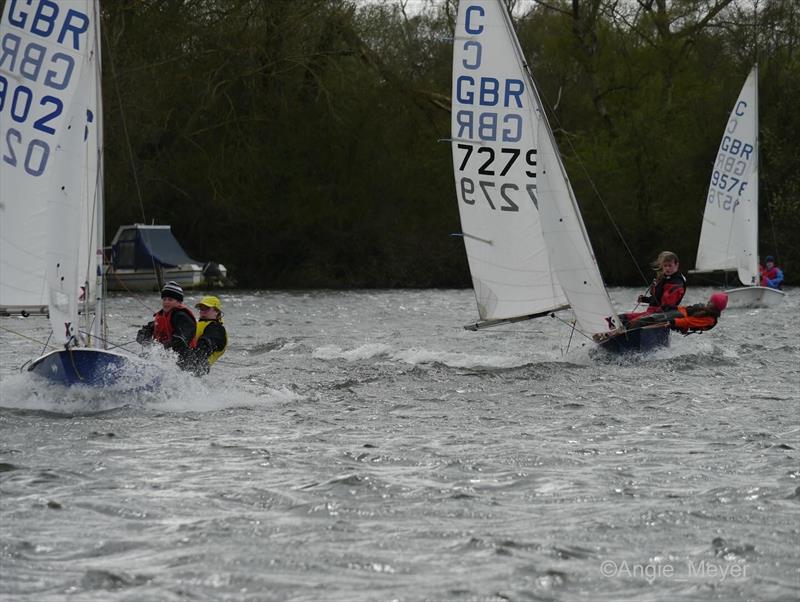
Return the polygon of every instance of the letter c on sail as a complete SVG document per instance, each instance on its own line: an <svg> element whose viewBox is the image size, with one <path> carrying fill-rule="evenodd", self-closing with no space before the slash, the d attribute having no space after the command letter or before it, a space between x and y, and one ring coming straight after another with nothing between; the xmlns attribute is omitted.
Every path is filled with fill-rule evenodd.
<svg viewBox="0 0 800 602"><path fill-rule="evenodd" d="M464 68L473 70L479 68L481 64L481 57L482 47L480 43L473 40L471 40L464 43L463 50L464 48L465 58L462 62ZM474 56L474 60L470 63L468 54L470 49L475 48Z"/></svg>
<svg viewBox="0 0 800 602"><path fill-rule="evenodd" d="M476 13L481 16L486 15L483 7L474 5L467 8L465 14L465 30L467 33L477 35L482 33L484 28L482 24L477 24L473 29L472 22L473 13Z"/></svg>

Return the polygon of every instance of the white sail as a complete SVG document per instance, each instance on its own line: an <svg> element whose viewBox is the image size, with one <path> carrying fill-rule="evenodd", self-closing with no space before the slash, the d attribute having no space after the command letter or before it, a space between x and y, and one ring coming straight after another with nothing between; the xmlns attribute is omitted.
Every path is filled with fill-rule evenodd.
<svg viewBox="0 0 800 602"><path fill-rule="evenodd" d="M747 78L728 120L717 155L708 192L696 262L696 271L737 270L740 281L746 285L758 285L758 71L755 65Z"/></svg>
<svg viewBox="0 0 800 602"><path fill-rule="evenodd" d="M463 235L480 318L484 320L499 320L537 314L565 306L566 299L551 268L534 199L537 185L538 153L536 103L532 84L507 11L500 1L473 0L460 2L454 42L452 109L452 147L456 188Z"/></svg>
<svg viewBox="0 0 800 602"><path fill-rule="evenodd" d="M20 3L5 2L0 31L0 48L15 48L16 53L3 53L0 63L0 96L4 100L0 106L0 307L30 309L47 305L47 292L45 284L46 222L46 207L48 195L52 189L52 170L48 169L54 138L53 120L46 117L61 107L55 101L45 100L49 93L44 84L45 72L39 68L38 77L31 77L31 65L22 64L25 49L36 43L29 31L32 9ZM42 45L33 45L34 52Z"/></svg>
<svg viewBox="0 0 800 602"><path fill-rule="evenodd" d="M572 189L543 109L539 109L539 129L541 170L539 178L539 209L542 220L542 230L549 249L554 270L574 312L578 324L584 333L598 333L622 327L603 282L575 196Z"/></svg>
<svg viewBox="0 0 800 602"><path fill-rule="evenodd" d="M1 47L7 50L0 60L0 86L5 98L0 115L0 139L4 145L0 170L0 197L2 204L2 305L10 305L23 300L21 295L13 296L11 291L35 294L46 299L54 332L69 338L80 333L77 318L79 300L85 293L86 272L95 260L88 239L96 227L94 209L89 210L89 198L97 184L97 124L96 20L98 12L96 0L74 0L68 3L48 3L47 9L21 2L7 2L3 16Z"/></svg>
<svg viewBox="0 0 800 602"><path fill-rule="evenodd" d="M580 327L587 333L604 332L619 324L599 272L579 210L538 95L517 40L509 14L500 0L476 0L460 2L455 41L452 131L454 163L462 224L480 312L483 318L506 317L511 309L530 314L569 301Z"/></svg>

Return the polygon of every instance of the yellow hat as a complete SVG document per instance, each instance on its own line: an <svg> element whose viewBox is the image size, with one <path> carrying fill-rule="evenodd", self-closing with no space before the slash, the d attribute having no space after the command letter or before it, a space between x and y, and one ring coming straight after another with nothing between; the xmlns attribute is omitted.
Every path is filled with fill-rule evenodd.
<svg viewBox="0 0 800 602"><path fill-rule="evenodd" d="M223 310L222 309L220 300L215 296L205 296L194 306L197 307L203 306L217 309L219 311Z"/></svg>

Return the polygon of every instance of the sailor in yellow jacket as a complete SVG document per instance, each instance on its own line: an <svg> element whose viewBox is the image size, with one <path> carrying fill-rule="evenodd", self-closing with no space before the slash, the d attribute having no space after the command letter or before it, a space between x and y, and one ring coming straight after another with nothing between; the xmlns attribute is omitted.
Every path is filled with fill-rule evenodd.
<svg viewBox="0 0 800 602"><path fill-rule="evenodd" d="M190 355L181 367L192 371L198 376L208 373L211 365L215 363L225 352L227 345L227 333L222 320L222 308L220 300L215 296L204 296L195 306L199 312L199 318L197 322L194 347Z"/></svg>

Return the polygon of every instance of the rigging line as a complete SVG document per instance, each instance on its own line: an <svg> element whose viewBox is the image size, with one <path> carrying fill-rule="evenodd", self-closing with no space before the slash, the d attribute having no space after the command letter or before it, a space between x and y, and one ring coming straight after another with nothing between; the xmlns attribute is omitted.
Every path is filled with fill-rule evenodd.
<svg viewBox="0 0 800 602"><path fill-rule="evenodd" d="M563 136L572 153L604 210L610 222L632 260L643 281L647 283L648 280L638 263L631 249L607 206L594 181L591 177L583 161L571 141L569 136ZM554 121L562 131L566 131L561 123L555 110L549 102L547 104ZM528 63L523 56L524 66L535 86L536 81ZM543 103L546 101L540 92L539 96Z"/></svg>
<svg viewBox="0 0 800 602"><path fill-rule="evenodd" d="M589 340L594 342L593 338L577 328L575 321L571 323L561 318L553 313L549 316L555 319L570 327L575 332L577 332Z"/></svg>
<svg viewBox="0 0 800 602"><path fill-rule="evenodd" d="M769 208L769 203L767 203L767 209L766 213L770 222L770 228L771 230L773 247L774 249L772 254L779 259L781 256L778 250L776 231L772 214ZM780 265L780 262L777 263Z"/></svg>
<svg viewBox="0 0 800 602"><path fill-rule="evenodd" d="M53 331L51 330L48 336L47 340L44 344L43 349L40 355L43 355L47 347L50 346L49 344L53 334ZM57 350L60 346L55 346Z"/></svg>
<svg viewBox="0 0 800 602"><path fill-rule="evenodd" d="M618 225L614 219L595 183L591 177L583 161L572 144L569 136L565 136L568 145L581 168L589 183L605 212L614 229L624 246L642 279L646 283L648 280L638 263L632 250L628 244ZM556 116L556 121L558 124L558 119Z"/></svg>
<svg viewBox="0 0 800 602"><path fill-rule="evenodd" d="M81 375L75 362L75 359L72 352L72 348L67 348L66 350L70 360L71 365L75 373L80 381L84 381L85 380L82 375Z"/></svg>
<svg viewBox="0 0 800 602"><path fill-rule="evenodd" d="M123 349L127 346L137 342L137 341L133 340L118 344L115 343L106 338L98 336L94 336L95 339L97 339L106 344L111 345L110 349ZM84 331L80 331L81 334L86 335L90 335L90 333Z"/></svg>
<svg viewBox="0 0 800 602"><path fill-rule="evenodd" d="M58 349L58 346L49 344L49 336L47 341L43 343L41 340L31 337L19 332L1 325L0 324L0 329L28 340L43 346L45 348L50 347L54 349Z"/></svg>
<svg viewBox="0 0 800 602"><path fill-rule="evenodd" d="M120 112L120 116L132 172L142 217L142 223L147 223L143 202L143 198L137 170L134 159L130 137L122 101L119 84L111 51L111 45L108 39L108 35L105 28L101 28L103 37L105 41L113 81ZM151 265L159 283L159 289L163 283L161 275L157 268L154 257L150 255Z"/></svg>
<svg viewBox="0 0 800 602"><path fill-rule="evenodd" d="M122 101L119 84L111 51L111 45L108 39L106 28L102 28L102 35L105 41L110 68L120 112L120 116L132 172L142 217L142 224L147 223L140 183L134 159L130 137ZM154 257L151 254L151 263L160 285L162 285L160 274L157 268Z"/></svg>
<svg viewBox="0 0 800 602"><path fill-rule="evenodd" d="M102 28L102 34L105 41L110 68L120 112L122 126L129 157L131 164L131 168L141 211L143 223L146 222L146 218L143 203L143 199L137 171L135 166L131 143L121 96L110 43L106 28Z"/></svg>
<svg viewBox="0 0 800 602"><path fill-rule="evenodd" d="M565 353L568 353L569 351L575 330L575 322L573 322L572 328L570 332L570 337L569 337Z"/></svg>
<svg viewBox="0 0 800 602"><path fill-rule="evenodd" d="M83 305L87 324L90 324L89 316L90 292L94 292L96 301L97 291L91 291L91 287L90 283L92 278L96 283L96 274L91 274L91 270L93 259L97 261L97 248L103 249L103 241L98 240L97 223L97 217L99 202L100 189L102 184L101 177L102 155L101 149L97 148L98 168L95 175L95 182L91 214L88 225L88 234L89 246L87 260L84 272L84 301ZM98 268L103 270L104 253L100 259L100 265L96 267L95 272Z"/></svg>
<svg viewBox="0 0 800 602"><path fill-rule="evenodd" d="M150 307L142 300L141 296L134 291L129 288L126 284L116 273L115 271L110 274L115 278L116 282L124 288L124 290L149 312L154 313ZM108 278L108 274L106 278Z"/></svg>

